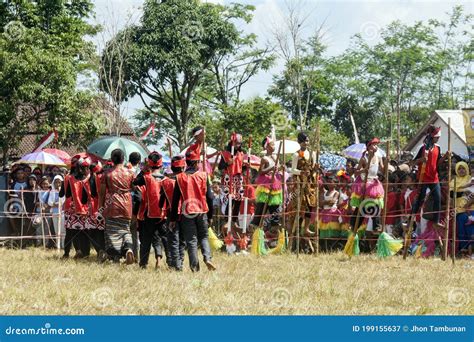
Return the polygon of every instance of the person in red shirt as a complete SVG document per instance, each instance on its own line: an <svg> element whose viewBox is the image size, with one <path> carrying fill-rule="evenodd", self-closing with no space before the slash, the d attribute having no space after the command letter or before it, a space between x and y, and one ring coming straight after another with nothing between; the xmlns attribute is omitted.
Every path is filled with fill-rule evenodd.
<svg viewBox="0 0 474 342"><path fill-rule="evenodd" d="M133 182L134 186L145 187L142 199L145 203L145 209L143 213L144 223L141 227L139 234L140 246L140 259L139 264L141 268L146 268L148 264L150 251L152 246L154 246L156 262L155 267L159 269L164 249L167 256L167 246L165 226L165 202L166 200L163 185L164 176L162 175L161 170L163 164L161 155L157 152L151 152L146 161L147 168L138 175Z"/></svg>
<svg viewBox="0 0 474 342"><path fill-rule="evenodd" d="M130 224L132 216L132 197L131 192L133 188L134 172L124 166L124 152L120 149L114 149L111 154L111 159L114 165L104 173L100 194L100 207L104 208L103 215L105 219L105 242L106 252L115 262L119 262L121 257L125 257L127 265L134 263L135 256L133 252L133 245L132 236L130 230Z"/></svg>
<svg viewBox="0 0 474 342"><path fill-rule="evenodd" d="M185 244L181 227L179 220L172 229L169 225L168 230L167 239L169 255L169 261L168 265L173 269L178 271L182 271L184 259ZM163 188L166 201L166 210L165 214L168 221L171 215L171 208L173 201L174 188L176 184L176 179L178 175L184 171L186 164L184 157L180 155L172 157L171 163L171 171L174 172L163 179ZM181 202L178 205L178 214L181 214Z"/></svg>
<svg viewBox="0 0 474 342"><path fill-rule="evenodd" d="M179 222L183 235L188 253L190 267L194 273L200 270L199 262L197 253L198 245L200 246L208 270L213 271L217 267L213 264L208 235L209 220L212 220L212 204L213 198L206 172L199 171L200 155L200 149L196 146L190 146L186 153L186 162L187 170L176 175L176 180L173 193L170 217L169 229L176 229L176 223Z"/></svg>
<svg viewBox="0 0 474 342"><path fill-rule="evenodd" d="M389 175L389 186L387 195L386 212L386 216L385 225L387 233L392 234L394 226L396 226L400 219L401 209L402 197L401 193L397 190L396 179L393 175Z"/></svg>
<svg viewBox="0 0 474 342"><path fill-rule="evenodd" d="M246 224L245 230L248 231L248 228L251 221L254 215L255 211L255 206L256 192L255 187L251 184L246 184L245 187L244 195L244 199L241 203L239 214L239 225L243 230L244 228L244 216L247 215ZM247 205L247 211L245 214L245 198L249 199L248 200Z"/></svg>
<svg viewBox="0 0 474 342"><path fill-rule="evenodd" d="M233 224L237 225L239 211L242 200L243 202L244 186L244 182L242 170L243 166L243 158L244 154L242 150L242 135L233 133L231 141L228 144L226 150L221 152L222 157L218 166L218 167L222 172L222 190L225 195L232 198L232 208L230 209ZM229 199L227 203L225 212L228 216L229 210ZM232 148L234 152L232 155Z"/></svg>
<svg viewBox="0 0 474 342"><path fill-rule="evenodd" d="M440 222L441 192L438 169L447 157L448 153L442 156L440 146L436 144L441 136L441 128L430 125L428 128L423 144L414 160L409 164L413 165L418 164L418 182L421 183L421 188L417 199L412 208L411 214L417 214L425 199L427 190L430 189L431 196L433 196L433 212L432 220L436 226L440 227L444 226Z"/></svg>

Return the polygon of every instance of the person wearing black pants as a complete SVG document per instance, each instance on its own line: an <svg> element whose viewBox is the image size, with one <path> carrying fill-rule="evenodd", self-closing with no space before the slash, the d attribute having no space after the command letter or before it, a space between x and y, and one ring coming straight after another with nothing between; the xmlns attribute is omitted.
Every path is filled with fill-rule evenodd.
<svg viewBox="0 0 474 342"><path fill-rule="evenodd" d="M208 218L212 220L212 207L213 197L206 173L199 171L199 164L201 152L200 145L194 144L189 147L186 153L186 162L188 169L184 172L177 175L173 195L173 201L171 206L170 223L170 229L175 229L177 220L180 222L180 226L186 245L192 272L196 272L200 270L197 250L199 244L207 269L213 271L217 267L213 264L210 246L208 238L208 229L209 225ZM181 215L178 214L178 208L181 208Z"/></svg>
<svg viewBox="0 0 474 342"><path fill-rule="evenodd" d="M142 227L140 227L139 237L140 243L140 259L139 263L140 267L145 268L147 266L152 245L155 251L155 257L161 259L163 256L163 245L161 239L161 234L163 234L163 228L165 221L162 219L146 218Z"/></svg>
<svg viewBox="0 0 474 342"><path fill-rule="evenodd" d="M183 266L185 245L182 228L180 222L176 223L173 229L170 226L168 221L167 228L167 247L169 255L167 255L167 262L170 268L181 271ZM173 202L173 195L176 182L176 176L184 171L185 165L185 159L179 155L173 157L171 163L171 170L174 172L163 180L163 186L166 202L161 204L162 208L166 204L166 215L169 219Z"/></svg>
<svg viewBox="0 0 474 342"><path fill-rule="evenodd" d="M441 135L441 128L430 125L427 130L423 145L420 149L415 159L409 163L412 165L418 164L418 182L422 184L418 197L412 208L411 214L414 215L418 213L425 199L427 189L430 189L430 196L433 196L433 213L431 221L438 227L445 227L440 221L441 195L441 189L439 181L439 166L445 161L448 156L448 152L442 156L440 147L437 143Z"/></svg>
<svg viewBox="0 0 474 342"><path fill-rule="evenodd" d="M138 187L141 186L145 188L145 195L141 201L145 201L146 209L144 215L144 224L140 227L139 238L141 244L140 249L140 259L139 266L145 269L148 263L150 251L152 244L155 250L156 262L156 268L160 267L160 261L163 257L163 248L166 255L166 238L165 215L162 209L165 201L164 191L162 185L164 176L159 172L162 166L162 156L157 152L152 152L147 159L147 169L140 173L133 182L133 185Z"/></svg>

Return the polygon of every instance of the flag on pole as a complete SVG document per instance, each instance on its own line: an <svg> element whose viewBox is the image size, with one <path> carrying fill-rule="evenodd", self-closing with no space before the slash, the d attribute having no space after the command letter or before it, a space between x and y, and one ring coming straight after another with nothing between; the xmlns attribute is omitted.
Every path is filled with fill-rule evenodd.
<svg viewBox="0 0 474 342"><path fill-rule="evenodd" d="M145 130L143 134L141 135L140 140L144 140L151 132L153 137L155 133L155 122L151 123L149 127Z"/></svg>
<svg viewBox="0 0 474 342"><path fill-rule="evenodd" d="M50 132L42 138L38 144L32 152L39 152L58 137L56 130L53 130Z"/></svg>

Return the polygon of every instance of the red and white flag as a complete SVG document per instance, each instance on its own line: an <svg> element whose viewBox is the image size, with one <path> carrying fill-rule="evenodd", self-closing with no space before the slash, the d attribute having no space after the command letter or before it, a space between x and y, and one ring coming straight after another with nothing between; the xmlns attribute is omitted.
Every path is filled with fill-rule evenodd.
<svg viewBox="0 0 474 342"><path fill-rule="evenodd" d="M50 132L42 138L36 147L33 151L34 152L39 152L49 144L53 141L58 138L58 134L57 134L56 130L54 130Z"/></svg>
<svg viewBox="0 0 474 342"><path fill-rule="evenodd" d="M149 127L145 130L143 134L141 135L140 140L144 140L151 132L153 137L155 134L155 123L151 123Z"/></svg>

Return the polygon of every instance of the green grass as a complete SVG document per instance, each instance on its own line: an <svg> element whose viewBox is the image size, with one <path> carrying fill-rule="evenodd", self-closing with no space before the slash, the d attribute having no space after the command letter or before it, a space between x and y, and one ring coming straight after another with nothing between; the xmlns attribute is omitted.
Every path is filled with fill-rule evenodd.
<svg viewBox="0 0 474 342"><path fill-rule="evenodd" d="M39 249L13 250L1 248L0 253L0 315L100 315L104 314L117 315L133 314L144 315L193 315L230 314L296 315L407 314L420 315L429 314L474 315L474 262L460 259L455 265L436 259L410 259L403 261L399 256L380 261L374 256L361 256L348 259L343 254L301 255L298 260L295 255L270 256L264 257L215 255L214 260L219 270L209 273L205 268L198 273L192 273L187 269L181 273L153 269L154 259L151 257L149 270L141 270L135 265L98 264L93 257L86 260L60 260L58 252Z"/></svg>

